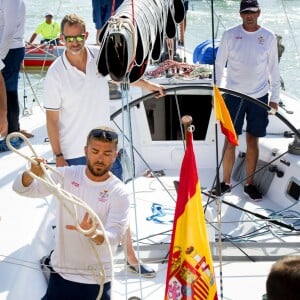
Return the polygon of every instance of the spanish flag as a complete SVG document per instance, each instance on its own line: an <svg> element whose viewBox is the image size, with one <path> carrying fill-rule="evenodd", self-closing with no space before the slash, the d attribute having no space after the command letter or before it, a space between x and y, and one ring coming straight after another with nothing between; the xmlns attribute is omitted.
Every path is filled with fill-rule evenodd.
<svg viewBox="0 0 300 300"><path fill-rule="evenodd" d="M216 120L219 120L220 122L222 133L227 136L229 142L234 145L238 145L238 140L232 121L229 113L223 98L217 86L215 84L214 87L214 104L215 114Z"/></svg>
<svg viewBox="0 0 300 300"><path fill-rule="evenodd" d="M200 188L200 183L198 179L197 169L193 146L193 138L191 126L187 130L186 140L187 138L187 146L181 167L180 178L178 188L177 201L175 211L172 236L169 255L167 275L166 278L165 300L195 300L217 300L217 290L212 259L210 249L206 228Z"/></svg>

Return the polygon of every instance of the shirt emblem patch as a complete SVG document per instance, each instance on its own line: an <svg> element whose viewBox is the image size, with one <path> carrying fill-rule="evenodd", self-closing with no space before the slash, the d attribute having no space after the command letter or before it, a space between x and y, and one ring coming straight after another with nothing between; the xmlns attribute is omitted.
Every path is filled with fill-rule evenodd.
<svg viewBox="0 0 300 300"><path fill-rule="evenodd" d="M72 185L75 187L79 187L79 183L75 181L72 181L71 184Z"/></svg>
<svg viewBox="0 0 300 300"><path fill-rule="evenodd" d="M106 202L108 200L109 194L108 190L104 190L99 193L99 198L97 199L101 202Z"/></svg>
<svg viewBox="0 0 300 300"><path fill-rule="evenodd" d="M259 36L261 37L258 37L258 43L262 45L263 45L265 41L263 36Z"/></svg>

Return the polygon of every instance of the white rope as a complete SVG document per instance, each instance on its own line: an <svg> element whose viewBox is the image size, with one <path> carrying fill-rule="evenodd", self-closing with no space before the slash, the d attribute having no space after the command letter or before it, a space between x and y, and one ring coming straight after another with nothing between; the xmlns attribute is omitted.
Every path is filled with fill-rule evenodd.
<svg viewBox="0 0 300 300"><path fill-rule="evenodd" d="M76 196L68 192L55 183L50 175L50 171L54 173L63 179L62 175L54 168L43 162L38 163L34 158L39 158L28 138L19 132L14 132L7 135L6 142L9 149L18 154L33 164L39 164L44 173L42 178L30 171L30 165L26 172L31 176L45 185L49 190L61 203L70 215L74 218L77 230L84 235L90 235L95 232L96 228L99 226L104 236L104 242L106 242L109 251L111 266L111 281L113 284L113 257L110 243L103 224L97 214L90 208L88 204ZM96 300L100 300L103 292L103 286L105 282L105 272L100 258L94 242L93 242L88 238L89 243L97 259L100 270L100 276L93 271L93 276L96 282L100 285L100 289ZM86 230L81 227L78 218L76 206L82 207L89 215L92 221L92 225L90 229ZM24 141L29 147L33 155L31 158L12 146L10 140L18 137L24 140ZM66 200L73 204L74 212L65 204Z"/></svg>

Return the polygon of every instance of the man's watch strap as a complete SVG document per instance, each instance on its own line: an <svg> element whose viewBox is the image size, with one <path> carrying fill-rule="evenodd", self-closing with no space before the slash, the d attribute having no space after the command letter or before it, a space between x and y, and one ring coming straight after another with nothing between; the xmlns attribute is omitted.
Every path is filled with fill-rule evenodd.
<svg viewBox="0 0 300 300"><path fill-rule="evenodd" d="M63 153L57 153L59 154L55 154L56 158L64 156L63 155Z"/></svg>

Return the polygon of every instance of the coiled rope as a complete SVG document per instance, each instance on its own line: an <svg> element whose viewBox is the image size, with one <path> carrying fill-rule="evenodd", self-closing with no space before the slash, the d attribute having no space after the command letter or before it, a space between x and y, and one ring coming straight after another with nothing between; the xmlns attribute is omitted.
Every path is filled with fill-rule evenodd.
<svg viewBox="0 0 300 300"><path fill-rule="evenodd" d="M32 164L39 165L43 171L43 176L39 177L30 170L30 164L26 172L35 179L43 183L54 196L60 201L62 205L73 218L77 231L86 236L93 234L98 226L99 226L104 236L104 241L107 245L111 264L111 282L113 285L113 257L110 243L107 236L104 226L97 214L90 208L88 204L73 194L68 192L54 182L50 174L51 171L63 179L62 175L55 169L51 167L45 162L37 162L36 159L39 158L29 139L19 132L14 132L7 135L6 142L9 149L22 157ZM105 281L105 272L98 252L94 243L87 237L88 241L97 260L99 267L99 274L97 274L93 271L93 276L95 280L100 286L99 292L96 300L100 300L103 292L103 288ZM78 221L77 206L81 207L88 213L92 223L91 229L83 229L80 225L80 219ZM28 146L33 154L32 158L24 154L11 145L11 140L16 138L21 138ZM73 204L74 211L72 211L66 204L65 204L67 200Z"/></svg>

